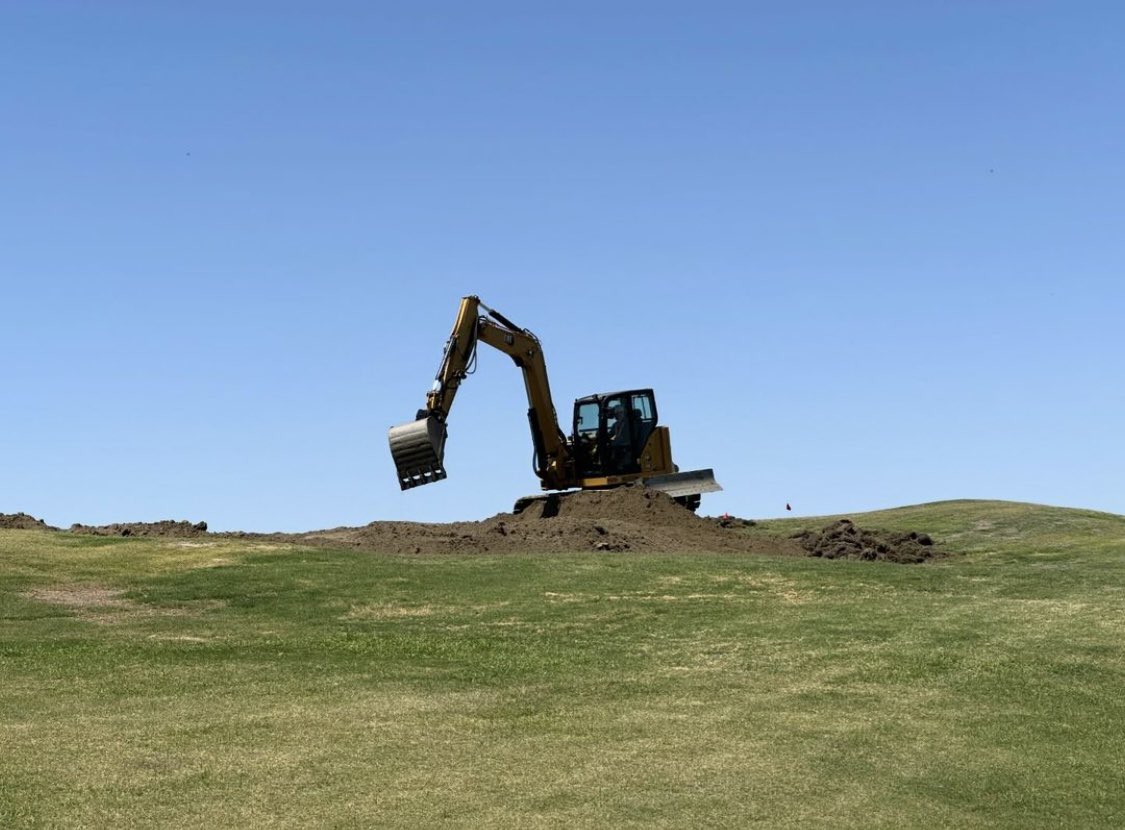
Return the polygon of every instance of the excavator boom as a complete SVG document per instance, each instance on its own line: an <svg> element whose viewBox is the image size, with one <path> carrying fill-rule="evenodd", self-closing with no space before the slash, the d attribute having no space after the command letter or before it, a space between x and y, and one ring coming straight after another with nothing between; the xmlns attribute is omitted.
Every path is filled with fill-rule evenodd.
<svg viewBox="0 0 1125 830"><path fill-rule="evenodd" d="M463 298L432 388L427 396L425 409L418 410L416 420L390 428L388 437L401 488L407 489L445 479L444 456L447 418L462 380L473 370L478 342L483 342L509 355L522 371L529 404L528 418L536 453L536 472L547 487L560 489L575 486L574 470L565 437L558 425L542 350L538 340L530 331L519 327L501 314L485 305L475 295Z"/></svg>

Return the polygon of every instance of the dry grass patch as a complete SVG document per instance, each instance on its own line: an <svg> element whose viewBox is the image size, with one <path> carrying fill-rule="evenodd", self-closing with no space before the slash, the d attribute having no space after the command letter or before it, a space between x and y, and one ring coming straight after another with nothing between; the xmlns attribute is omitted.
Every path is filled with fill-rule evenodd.
<svg viewBox="0 0 1125 830"><path fill-rule="evenodd" d="M124 591L97 585L78 585L31 589L26 595L35 600L74 609L81 609L93 607L130 607L136 604L123 598Z"/></svg>
<svg viewBox="0 0 1125 830"><path fill-rule="evenodd" d="M116 624L152 617L196 617L205 611L216 610L225 607L227 603L221 600L202 600L188 603L188 607L162 608L143 604L125 596L125 591L95 584L82 584L40 587L24 592L24 596L35 601L64 608L73 612L75 617L84 621L102 624Z"/></svg>
<svg viewBox="0 0 1125 830"><path fill-rule="evenodd" d="M344 619L358 620L412 618L430 617L437 613L447 613L450 609L438 609L431 605L409 606L392 603L371 603L360 606L355 606L344 615Z"/></svg>

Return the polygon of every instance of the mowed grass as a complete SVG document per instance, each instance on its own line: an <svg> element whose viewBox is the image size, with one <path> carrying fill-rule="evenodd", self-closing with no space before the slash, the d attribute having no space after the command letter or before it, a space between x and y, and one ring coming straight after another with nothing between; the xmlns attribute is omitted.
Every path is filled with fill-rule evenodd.
<svg viewBox="0 0 1125 830"><path fill-rule="evenodd" d="M695 827L1125 827L1125 516L998 502L946 502L852 517L863 526L930 531L955 556L923 566L769 557L578 554L568 556L394 557L233 540L112 539L0 530L0 826L5 827ZM787 533L828 519L763 523L748 533Z"/></svg>

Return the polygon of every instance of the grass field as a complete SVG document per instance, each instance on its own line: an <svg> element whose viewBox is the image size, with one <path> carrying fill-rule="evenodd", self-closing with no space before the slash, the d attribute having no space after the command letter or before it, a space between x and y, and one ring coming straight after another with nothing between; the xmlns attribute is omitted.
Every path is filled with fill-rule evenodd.
<svg viewBox="0 0 1125 830"><path fill-rule="evenodd" d="M0 827L267 827L570 826L1119 828L1125 825L1125 517L1012 503L965 500L853 516L863 526L927 531L955 555L923 566L774 557L660 556L611 553L504 557L390 557L221 539L125 539L0 530ZM825 519L759 524L750 533L789 532Z"/></svg>

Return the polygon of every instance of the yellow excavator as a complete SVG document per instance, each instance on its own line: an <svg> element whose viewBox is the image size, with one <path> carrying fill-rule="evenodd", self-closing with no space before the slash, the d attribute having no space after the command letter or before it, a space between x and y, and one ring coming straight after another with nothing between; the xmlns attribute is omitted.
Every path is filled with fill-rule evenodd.
<svg viewBox="0 0 1125 830"><path fill-rule="evenodd" d="M390 428L388 437L402 490L446 479L444 456L448 417L461 382L474 370L478 343L485 343L510 356L523 373L529 407L528 416L535 456L534 466L544 491L607 489L639 481L649 488L663 491L692 511L698 509L702 493L722 490L710 468L681 473L673 462L668 427L658 425L656 403L652 388L589 395L574 401L573 430L568 438L559 427L541 344L534 334L482 303L476 295L463 298L432 389L427 395L425 408L418 411L415 420ZM514 504L516 514L546 495L522 497Z"/></svg>

